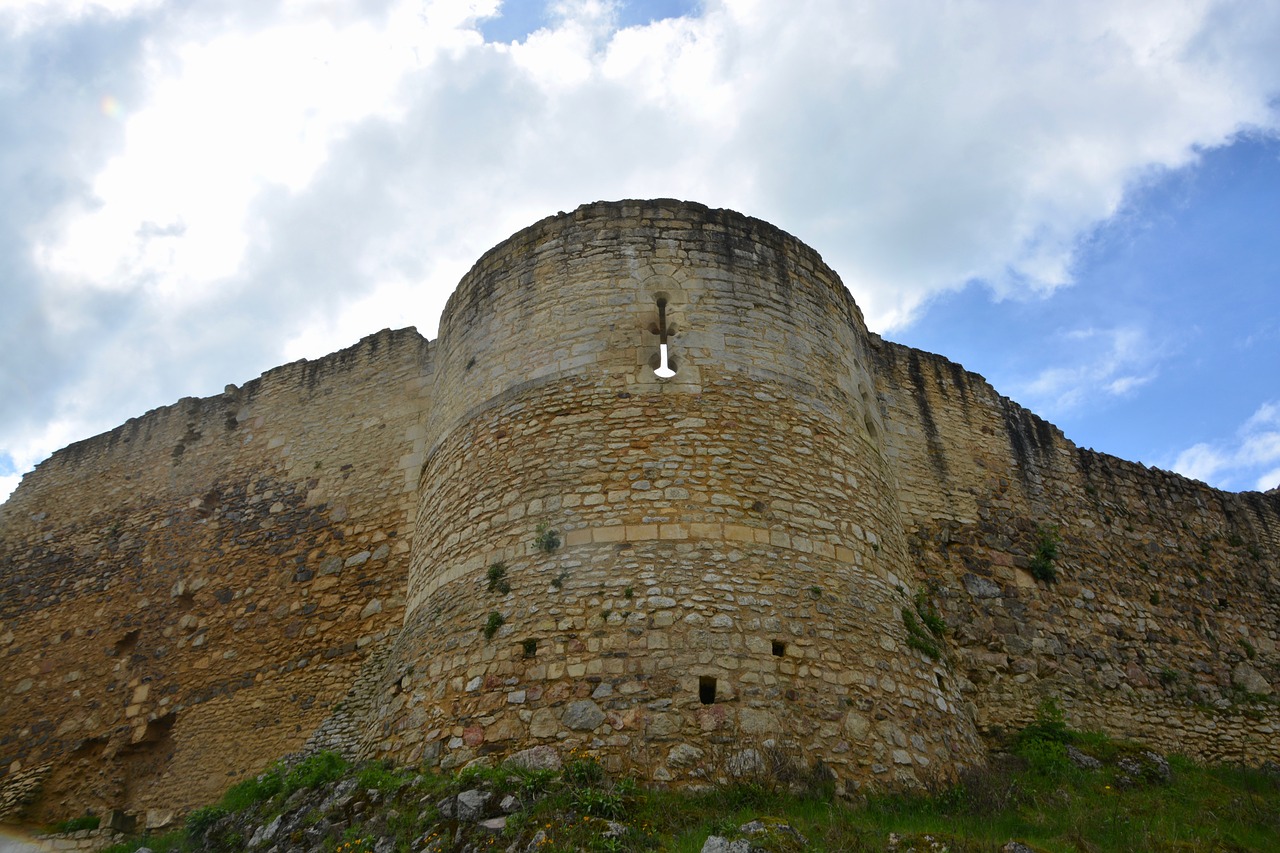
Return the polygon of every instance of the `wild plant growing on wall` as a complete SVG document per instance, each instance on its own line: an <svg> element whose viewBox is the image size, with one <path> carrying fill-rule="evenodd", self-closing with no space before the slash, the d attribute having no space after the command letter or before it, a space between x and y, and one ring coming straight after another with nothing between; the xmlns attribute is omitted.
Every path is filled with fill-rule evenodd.
<svg viewBox="0 0 1280 853"><path fill-rule="evenodd" d="M930 599L926 590L922 589L914 595L911 607L902 608L902 619L907 632L907 642L908 646L921 652L933 660L940 660L943 656L941 642L946 632L946 625Z"/></svg>
<svg viewBox="0 0 1280 853"><path fill-rule="evenodd" d="M1057 572L1055 561L1058 555L1058 548L1060 541L1058 529L1056 525L1042 525L1037 527L1037 543L1029 564L1029 570L1035 579L1049 583L1054 583L1057 579Z"/></svg>
<svg viewBox="0 0 1280 853"><path fill-rule="evenodd" d="M494 562L487 570L488 591L506 594L510 592L510 584L506 578L507 574L507 565L503 562Z"/></svg>
<svg viewBox="0 0 1280 853"><path fill-rule="evenodd" d="M550 528L548 524L544 523L540 523L536 530L535 545L540 551L549 554L560 548L561 542L559 531Z"/></svg>

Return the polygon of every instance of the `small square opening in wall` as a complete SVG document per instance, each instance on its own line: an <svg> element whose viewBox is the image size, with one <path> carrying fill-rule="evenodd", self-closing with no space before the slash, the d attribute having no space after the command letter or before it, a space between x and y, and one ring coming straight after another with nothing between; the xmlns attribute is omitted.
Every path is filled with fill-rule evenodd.
<svg viewBox="0 0 1280 853"><path fill-rule="evenodd" d="M537 653L538 643L536 639L530 638L522 641L522 645L523 657L527 659L535 657Z"/></svg>
<svg viewBox="0 0 1280 853"><path fill-rule="evenodd" d="M772 655L780 657L785 656L786 650L786 646L785 642L778 640L774 640L771 645L772 647Z"/></svg>
<svg viewBox="0 0 1280 853"><path fill-rule="evenodd" d="M716 678L708 676L701 676L699 679L699 698L701 703L705 705L714 704L716 700L717 688L717 682Z"/></svg>

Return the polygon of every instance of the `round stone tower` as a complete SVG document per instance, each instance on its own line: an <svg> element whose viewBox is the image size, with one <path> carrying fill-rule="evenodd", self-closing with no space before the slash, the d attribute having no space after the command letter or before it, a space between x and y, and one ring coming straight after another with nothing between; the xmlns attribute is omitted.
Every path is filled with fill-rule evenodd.
<svg viewBox="0 0 1280 853"><path fill-rule="evenodd" d="M980 756L972 722L945 665L910 647L902 610L909 608L915 578L906 556L860 312L836 275L811 248L763 221L682 201L595 203L532 225L488 252L462 280L441 318L405 626L392 654L368 741L371 753L454 768L483 754L506 755L538 745L589 750L614 768L673 783L757 772L780 759L828 765L843 784L894 783L952 773Z"/></svg>

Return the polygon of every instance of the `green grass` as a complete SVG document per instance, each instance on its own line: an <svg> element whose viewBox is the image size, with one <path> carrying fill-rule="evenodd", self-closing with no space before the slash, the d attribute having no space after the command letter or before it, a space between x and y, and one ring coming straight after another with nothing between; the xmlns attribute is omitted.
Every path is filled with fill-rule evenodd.
<svg viewBox="0 0 1280 853"><path fill-rule="evenodd" d="M278 813L292 792L354 775L361 797L377 793L380 802L321 845L329 853L358 853L379 835L395 838L398 850L417 849L426 833L452 839L458 825L441 820L433 804L468 788L483 787L498 797L514 793L526 806L510 819L505 836L488 841L466 835L480 849L525 848L538 831L544 833L540 851L689 851L699 851L710 833L734 836L741 825L758 818L787 824L801 833L812 851L885 851L891 832L900 838L898 849L932 849L925 836L950 851L995 851L1013 838L1047 853L1074 851L1178 850L1193 851L1280 850L1280 775L1236 767L1205 767L1175 755L1167 760L1172 775L1166 783L1152 774L1125 785L1123 761L1150 761L1144 746L1068 729L1055 702L1045 702L1034 724L992 745L991 764L931 790L865 793L850 802L834 798L832 782L820 769L802 767L792 756L766 755L768 770L749 781L711 786L701 791L648 790L628 776L612 777L590 753L572 752L561 771L476 766L452 776L376 762L351 767L331 753L321 753L288 770L281 766L231 788L219 803L190 814L185 831L144 840L155 853L193 853L199 849L232 853L244 842L220 830L205 837L237 803L260 825ZM1068 746L1103 762L1099 770L1079 769L1067 756ZM784 837L770 843L777 853L798 849ZM626 829L617 838L604 838L612 820ZM112 848L110 853L131 853L144 839Z"/></svg>
<svg viewBox="0 0 1280 853"><path fill-rule="evenodd" d="M303 788L312 788L341 779L350 769L349 763L335 752L323 751L311 755L289 770L283 781L282 792L285 797Z"/></svg>
<svg viewBox="0 0 1280 853"><path fill-rule="evenodd" d="M1107 771L1070 770L1053 779L1031 774L1015 765L972 774L956 786L938 792L876 796L855 807L787 794L762 795L739 802L728 792L683 797L670 794L652 795L666 801L655 813L658 834L671 840L657 849L697 851L712 828L727 830L766 813L798 829L816 851L884 850L890 832L903 837L902 850L925 835L944 840L949 850L996 850L1013 838L1045 851L1218 850L1280 850L1280 782L1259 772L1227 768L1207 769L1179 761L1170 785L1120 789Z"/></svg>
<svg viewBox="0 0 1280 853"><path fill-rule="evenodd" d="M83 816L69 819L58 823L53 827L53 831L57 833L72 833L84 830L94 830L100 827L100 817L87 814Z"/></svg>
<svg viewBox="0 0 1280 853"><path fill-rule="evenodd" d="M356 773L357 787L361 790L376 790L383 794L391 794L411 782L415 774L403 768L398 768L388 763L375 761L361 765Z"/></svg>
<svg viewBox="0 0 1280 853"><path fill-rule="evenodd" d="M259 776L248 779L234 785L225 792L218 805L228 812L240 811L279 793L283 787L283 779L279 768L274 768Z"/></svg>

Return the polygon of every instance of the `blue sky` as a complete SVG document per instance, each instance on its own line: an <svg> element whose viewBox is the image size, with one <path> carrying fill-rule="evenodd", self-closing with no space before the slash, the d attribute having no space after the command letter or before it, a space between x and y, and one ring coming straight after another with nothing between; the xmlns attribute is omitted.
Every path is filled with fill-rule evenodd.
<svg viewBox="0 0 1280 853"><path fill-rule="evenodd" d="M927 0L717 0L501 2L497 0L225 0L215 5L170 0L8 0L0 10L0 330L0 498L51 451L183 396L208 396L294 358L323 356L381 328L414 325L430 337L455 282L482 251L539 217L601 198L680 196L773 221L822 252L883 336L949 356L1060 426L1077 443L1237 490L1280 486L1280 3L1263 0L1100 0L940 4Z"/></svg>
<svg viewBox="0 0 1280 853"><path fill-rule="evenodd" d="M1231 144L1205 152L1194 165L1154 175L1132 189L1120 213L1084 236L1073 263L1073 284L1045 298L995 299L981 281L931 301L914 322L892 336L899 341L945 355L986 376L1001 391L1055 422L1077 443L1164 468L1180 467L1226 488L1245 489L1280 485L1274 433L1280 425L1273 412L1247 428L1250 419L1280 398L1280 145L1274 138L1248 134ZM1255 450L1261 465L1235 458L1245 443L1268 433L1274 437Z"/></svg>
<svg viewBox="0 0 1280 853"><path fill-rule="evenodd" d="M537 29L555 24L555 13L543 2L507 2L500 7L497 14L479 21L479 29L487 41L502 42L522 41ZM647 0L647 2L628 2L616 4L616 23L620 27L644 26L661 20L698 14L700 4L694 0Z"/></svg>

